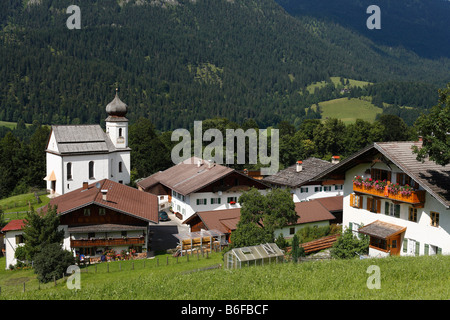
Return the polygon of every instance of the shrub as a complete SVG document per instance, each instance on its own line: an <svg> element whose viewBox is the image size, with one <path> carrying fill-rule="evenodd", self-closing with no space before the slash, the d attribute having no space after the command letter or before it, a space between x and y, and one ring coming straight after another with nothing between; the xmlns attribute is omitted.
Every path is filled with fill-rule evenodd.
<svg viewBox="0 0 450 320"><path fill-rule="evenodd" d="M63 249L59 243L51 243L43 246L40 252L35 255L34 266L34 270L37 275L38 280L44 283L52 281L55 276L56 279L60 279L70 265L74 264L74 258L71 252Z"/></svg>
<svg viewBox="0 0 450 320"><path fill-rule="evenodd" d="M361 254L367 254L369 247L369 238L365 235L361 235L360 239L354 235L351 229L347 228L338 239L335 243L331 249L331 256L334 258L346 259L358 257L356 253Z"/></svg>

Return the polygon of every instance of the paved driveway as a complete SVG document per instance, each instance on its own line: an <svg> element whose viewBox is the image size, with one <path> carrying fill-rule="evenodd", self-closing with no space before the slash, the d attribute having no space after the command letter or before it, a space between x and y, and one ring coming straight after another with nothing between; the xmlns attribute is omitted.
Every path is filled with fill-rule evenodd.
<svg viewBox="0 0 450 320"><path fill-rule="evenodd" d="M175 215L169 212L170 221L165 221L155 225L150 225L149 231L153 232L151 239L151 251L160 251L169 249L176 248L178 243L178 239L173 236L173 234L184 232L188 232L189 228L186 224L183 225L179 219L175 217Z"/></svg>

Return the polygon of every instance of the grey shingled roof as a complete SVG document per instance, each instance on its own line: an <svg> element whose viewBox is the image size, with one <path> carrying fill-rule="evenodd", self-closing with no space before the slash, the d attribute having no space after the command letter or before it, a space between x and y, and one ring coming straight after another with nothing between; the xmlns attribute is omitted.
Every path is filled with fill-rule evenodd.
<svg viewBox="0 0 450 320"><path fill-rule="evenodd" d="M208 162L202 159L196 157L192 157L169 168L164 171L158 172L138 182L137 185L145 190L159 183L183 195L187 195L196 191L234 172L242 174L235 170L219 164L214 164L210 167L208 166ZM260 180L256 180L250 177L246 176L247 179L253 183L265 186L265 184ZM197 166L198 161L201 161L201 167Z"/></svg>
<svg viewBox="0 0 450 320"><path fill-rule="evenodd" d="M263 181L264 182L271 184L286 186L294 188L304 184L312 179L319 174L332 167L333 166L330 162L313 157L311 157L302 161L302 171L298 172L296 170L296 164L282 170L275 174L264 178Z"/></svg>
<svg viewBox="0 0 450 320"><path fill-rule="evenodd" d="M108 136L99 125L53 125L52 128L58 147L58 149L61 154L86 153L105 153L112 152L116 150L112 142Z"/></svg>
<svg viewBox="0 0 450 320"><path fill-rule="evenodd" d="M390 237L400 233L406 230L406 227L404 227L389 223L378 220L375 221L367 225L360 228L359 228L358 232L379 238L384 239L386 239Z"/></svg>

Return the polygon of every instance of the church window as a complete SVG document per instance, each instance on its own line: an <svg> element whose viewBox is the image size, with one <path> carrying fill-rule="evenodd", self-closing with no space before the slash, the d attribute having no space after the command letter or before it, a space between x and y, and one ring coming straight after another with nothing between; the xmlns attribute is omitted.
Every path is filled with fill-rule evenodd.
<svg viewBox="0 0 450 320"><path fill-rule="evenodd" d="M72 180L72 163L70 162L68 163L67 164L67 180Z"/></svg>
<svg viewBox="0 0 450 320"><path fill-rule="evenodd" d="M119 173L123 172L122 171L122 163L120 160L118 168Z"/></svg>
<svg viewBox="0 0 450 320"><path fill-rule="evenodd" d="M94 161L90 161L89 164L89 179L95 179L94 176Z"/></svg>
<svg viewBox="0 0 450 320"><path fill-rule="evenodd" d="M119 128L119 137L122 137L122 128Z"/></svg>

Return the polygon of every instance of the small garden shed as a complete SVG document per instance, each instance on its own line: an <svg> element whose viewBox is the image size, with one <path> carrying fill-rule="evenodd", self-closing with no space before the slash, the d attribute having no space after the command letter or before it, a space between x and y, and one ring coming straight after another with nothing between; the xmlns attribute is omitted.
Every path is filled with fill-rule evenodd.
<svg viewBox="0 0 450 320"><path fill-rule="evenodd" d="M282 262L284 259L284 252L274 243L267 243L254 246L245 247L239 248L235 248L227 252L224 256L224 267L228 269L234 269L240 268L244 266L259 265Z"/></svg>

